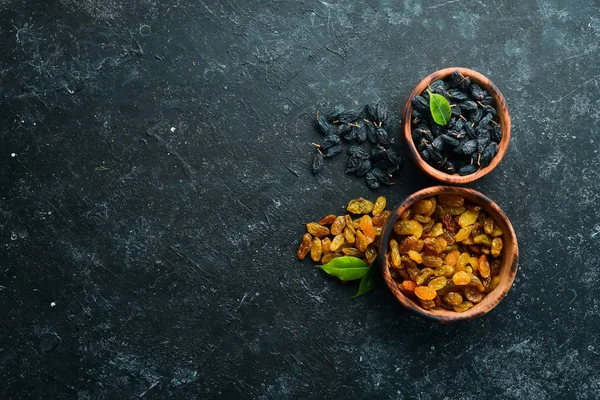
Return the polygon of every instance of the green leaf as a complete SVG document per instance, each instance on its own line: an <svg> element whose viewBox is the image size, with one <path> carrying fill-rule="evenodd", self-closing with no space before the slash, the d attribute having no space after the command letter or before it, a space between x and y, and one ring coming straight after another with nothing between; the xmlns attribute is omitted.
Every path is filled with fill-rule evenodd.
<svg viewBox="0 0 600 400"><path fill-rule="evenodd" d="M318 266L330 275L334 276L344 281L348 281L360 279L366 274L369 268L365 262L356 257L346 256L335 258L325 265Z"/></svg>
<svg viewBox="0 0 600 400"><path fill-rule="evenodd" d="M451 118L451 113L452 113L450 105L447 99L441 95L433 93L428 90L426 91L429 93L430 101L429 99L430 109L431 113L434 120L437 124L442 126L447 124Z"/></svg>
<svg viewBox="0 0 600 400"><path fill-rule="evenodd" d="M379 272L378 257L376 257L371 263L368 270L362 278L359 287L358 292L350 298L355 298L366 293L370 291L375 287L379 277Z"/></svg>

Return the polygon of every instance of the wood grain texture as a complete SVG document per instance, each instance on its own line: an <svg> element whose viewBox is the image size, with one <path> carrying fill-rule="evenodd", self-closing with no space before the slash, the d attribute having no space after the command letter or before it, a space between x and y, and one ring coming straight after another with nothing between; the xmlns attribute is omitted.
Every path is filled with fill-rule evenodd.
<svg viewBox="0 0 600 400"><path fill-rule="evenodd" d="M473 182L481 178L491 172L500 162L504 156L508 148L510 142L511 122L509 111L504 97L498 88L486 77L480 73L470 69L458 67L452 67L439 70L431 74L421 81L413 90L406 101L402 115L402 127L404 136L410 155L422 171L428 175L442 182L450 184L465 184ZM444 79L451 75L455 70L459 70L464 76L470 77L472 82L478 84L492 95L496 101L496 107L503 134L499 147L498 153L493 158L490 164L474 173L466 176L461 176L457 173L453 174L448 174L438 170L428 164L422 159L413 142L411 125L412 117L412 101L415 96L421 95L430 84L439 79Z"/></svg>
<svg viewBox="0 0 600 400"><path fill-rule="evenodd" d="M508 218L496 203L478 191L466 188L445 186L435 186L418 191L411 195L403 202L394 209L385 227L380 244L380 255L379 260L384 280L394 296L405 308L425 318L444 324L469 321L480 317L492 310L506 295L511 287L515 278L518 266L518 245L516 235ZM425 310L402 293L391 276L388 265L388 244L393 230L393 226L401 214L419 200L441 194L458 194L464 197L466 201L481 206L497 223L504 232L503 239L504 243L503 260L500 272L501 281L498 287L486 296L482 301L466 312L459 313L443 309L437 310Z"/></svg>

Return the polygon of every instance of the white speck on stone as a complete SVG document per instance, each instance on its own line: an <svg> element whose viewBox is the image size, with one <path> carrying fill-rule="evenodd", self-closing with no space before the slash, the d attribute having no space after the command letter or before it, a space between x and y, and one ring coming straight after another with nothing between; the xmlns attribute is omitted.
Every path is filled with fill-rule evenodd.
<svg viewBox="0 0 600 400"><path fill-rule="evenodd" d="M56 303L55 302L51 302L50 305L51 307L55 307L56 305Z"/></svg>
<svg viewBox="0 0 600 400"><path fill-rule="evenodd" d="M172 127L170 128L171 132L175 132L176 130L176 128L174 127Z"/></svg>
<svg viewBox="0 0 600 400"><path fill-rule="evenodd" d="M11 153L11 157L14 157L12 158L16 157L16 153Z"/></svg>
<svg viewBox="0 0 600 400"><path fill-rule="evenodd" d="M431 346L431 350L434 351L435 350L435 346Z"/></svg>
<svg viewBox="0 0 600 400"><path fill-rule="evenodd" d="M33 125L36 126L38 124L34 122Z"/></svg>
<svg viewBox="0 0 600 400"><path fill-rule="evenodd" d="M359 357L359 362L362 362L363 360L362 356Z"/></svg>

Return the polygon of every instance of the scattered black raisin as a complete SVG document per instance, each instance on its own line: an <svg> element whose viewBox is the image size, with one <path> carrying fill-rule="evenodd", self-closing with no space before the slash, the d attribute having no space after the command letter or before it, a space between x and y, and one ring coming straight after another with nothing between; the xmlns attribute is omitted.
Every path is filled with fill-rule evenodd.
<svg viewBox="0 0 600 400"><path fill-rule="evenodd" d="M339 106L334 107L334 109L328 114L327 119L328 121L334 123L332 122L339 121L339 119L340 115L344 112L344 108L343 107L338 105Z"/></svg>
<svg viewBox="0 0 600 400"><path fill-rule="evenodd" d="M330 126L326 119L321 115L317 115L316 120L316 124L319 131L325 135L329 134L330 130Z"/></svg>
<svg viewBox="0 0 600 400"><path fill-rule="evenodd" d="M362 119L362 108L353 110L347 111L345 111L339 115L339 122L344 123L352 123Z"/></svg>
<svg viewBox="0 0 600 400"><path fill-rule="evenodd" d="M449 174L453 174L457 171L456 170L454 163L452 161L446 160L446 162L442 165L443 171Z"/></svg>
<svg viewBox="0 0 600 400"><path fill-rule="evenodd" d="M415 96L412 101L413 107L423 114L427 115L429 111L429 104L427 100L424 97L420 96Z"/></svg>
<svg viewBox="0 0 600 400"><path fill-rule="evenodd" d="M379 188L380 184L379 180L374 176L372 172L370 172L365 175L365 179L367 184L369 188L374 190L378 188Z"/></svg>
<svg viewBox="0 0 600 400"><path fill-rule="evenodd" d="M461 91L466 92L467 92L471 84L471 81L469 77L463 77L459 83L458 87Z"/></svg>
<svg viewBox="0 0 600 400"><path fill-rule="evenodd" d="M479 129L477 132L477 151L479 152L483 152L483 150L487 147L491 140L489 131L485 129Z"/></svg>
<svg viewBox="0 0 600 400"><path fill-rule="evenodd" d="M423 160L425 161L429 161L431 157L427 149L424 149L420 151L420 155Z"/></svg>
<svg viewBox="0 0 600 400"><path fill-rule="evenodd" d="M313 175L317 175L320 171L323 165L323 155L318 149L313 156L312 164L311 166Z"/></svg>
<svg viewBox="0 0 600 400"><path fill-rule="evenodd" d="M380 183L387 185L389 185L392 183L389 174L388 174L381 170L377 168L374 168L371 172L377 179Z"/></svg>
<svg viewBox="0 0 600 400"><path fill-rule="evenodd" d="M362 143L366 141L367 139L367 133L365 129L361 126L356 126L352 128L356 131L356 138L357 142Z"/></svg>
<svg viewBox="0 0 600 400"><path fill-rule="evenodd" d="M376 144L377 142L376 128L373 124L369 122L365 122L365 129L367 137L367 138L371 144Z"/></svg>
<svg viewBox="0 0 600 400"><path fill-rule="evenodd" d="M461 73L457 70L455 70L451 75L448 82L450 88L454 88L458 87L458 86L461 81L463 77Z"/></svg>
<svg viewBox="0 0 600 400"><path fill-rule="evenodd" d="M330 134L325 137L321 144L321 149L325 150L336 145L338 145L342 142L339 136L330 133Z"/></svg>
<svg viewBox="0 0 600 400"><path fill-rule="evenodd" d="M365 159L369 157L369 153L362 147L358 145L353 145L348 147L347 152L350 155L356 155L362 159Z"/></svg>
<svg viewBox="0 0 600 400"><path fill-rule="evenodd" d="M377 142L382 146L387 148L387 147L391 146L392 142L387 133L383 128L378 128L376 132L377 138Z"/></svg>
<svg viewBox="0 0 600 400"><path fill-rule="evenodd" d="M456 149L460 148L461 153L466 155L470 155L476 151L477 147L477 141L475 140L469 140L461 143L461 145Z"/></svg>
<svg viewBox="0 0 600 400"><path fill-rule="evenodd" d="M324 157L326 157L330 158L335 156L341 153L342 151L343 150L341 145L337 145L327 149L327 150L324 155Z"/></svg>
<svg viewBox="0 0 600 400"><path fill-rule="evenodd" d="M364 159L356 171L356 175L360 177L366 175L372 169L371 164L371 163L367 158L365 161Z"/></svg>
<svg viewBox="0 0 600 400"><path fill-rule="evenodd" d="M388 149L386 153L387 153L387 158L390 162L390 163L394 165L399 166L402 164L402 158L392 149Z"/></svg>
<svg viewBox="0 0 600 400"><path fill-rule="evenodd" d="M436 137L432 143L432 145L436 150L441 151L444 149L444 143L445 143L442 137L444 135L439 135L441 136Z"/></svg>

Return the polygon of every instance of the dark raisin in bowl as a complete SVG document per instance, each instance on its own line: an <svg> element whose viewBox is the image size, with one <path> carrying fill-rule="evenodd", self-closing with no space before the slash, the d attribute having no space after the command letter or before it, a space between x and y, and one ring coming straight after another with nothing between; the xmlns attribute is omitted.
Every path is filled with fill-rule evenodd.
<svg viewBox="0 0 600 400"><path fill-rule="evenodd" d="M464 184L472 182L488 174L498 165L506 152L510 139L510 115L504 97L495 85L487 78L478 72L463 68L448 68L434 72L419 83L411 93L405 105L402 117L403 130L410 154L423 172L440 181L452 184ZM429 109L429 91L443 96L451 103L451 120L444 127L434 122Z"/></svg>

